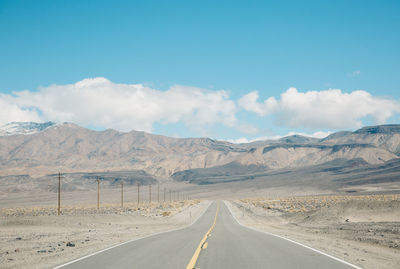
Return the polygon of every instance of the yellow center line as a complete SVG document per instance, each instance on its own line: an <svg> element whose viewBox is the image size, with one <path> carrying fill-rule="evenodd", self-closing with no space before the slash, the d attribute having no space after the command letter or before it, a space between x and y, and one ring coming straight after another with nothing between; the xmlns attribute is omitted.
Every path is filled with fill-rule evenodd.
<svg viewBox="0 0 400 269"><path fill-rule="evenodd" d="M215 227L218 214L219 210L219 201L217 207L217 208L213 224L207 232L202 239L190 261L187 266L186 269L194 269L199 256L202 248L203 246L206 242L207 238ZM206 244L204 248L206 248L208 244Z"/></svg>

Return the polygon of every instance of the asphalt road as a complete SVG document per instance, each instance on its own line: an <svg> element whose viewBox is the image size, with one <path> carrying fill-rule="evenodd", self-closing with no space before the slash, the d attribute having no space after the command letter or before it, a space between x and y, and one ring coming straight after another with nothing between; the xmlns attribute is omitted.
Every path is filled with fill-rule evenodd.
<svg viewBox="0 0 400 269"><path fill-rule="evenodd" d="M240 269L249 268L289 268L307 268L348 269L353 267L316 252L283 239L243 227L237 223L224 203L219 201L218 215L215 219L218 202L214 202L200 218L192 226L179 230L156 235L128 243L108 250L62 267L63 269L76 268L169 268L173 269L186 268L192 258L196 261L196 268L236 268ZM201 240L205 240L203 247L199 248ZM200 254L196 257L196 249L200 249ZM210 236L205 236L206 232L210 230Z"/></svg>

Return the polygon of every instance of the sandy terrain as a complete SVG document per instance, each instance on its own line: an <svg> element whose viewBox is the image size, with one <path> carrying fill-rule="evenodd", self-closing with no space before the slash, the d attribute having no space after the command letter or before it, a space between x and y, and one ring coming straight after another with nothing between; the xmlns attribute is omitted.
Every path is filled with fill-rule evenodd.
<svg viewBox="0 0 400 269"><path fill-rule="evenodd" d="M0 209L0 268L50 268L112 245L159 232L176 229L190 224L205 210L209 203L193 200L160 204L154 203L150 205L148 203L141 205L138 210L135 203L128 203L122 208L117 204L103 204L99 210L93 205L81 206L67 206L62 209L62 215L58 216L56 208L43 206L39 207L9 208Z"/></svg>
<svg viewBox="0 0 400 269"><path fill-rule="evenodd" d="M267 198L253 199L244 199L231 202L229 206L237 218L242 224L289 238L364 268L399 268L400 260L400 195L365 195L363 196L317 196L265 199Z"/></svg>

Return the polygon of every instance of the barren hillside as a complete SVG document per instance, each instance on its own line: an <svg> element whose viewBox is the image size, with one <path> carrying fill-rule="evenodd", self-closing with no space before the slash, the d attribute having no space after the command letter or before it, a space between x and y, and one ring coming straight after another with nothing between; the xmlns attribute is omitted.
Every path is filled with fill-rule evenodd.
<svg viewBox="0 0 400 269"><path fill-rule="evenodd" d="M134 131L124 133L113 130L95 131L84 128L71 123L65 123L52 126L33 134L20 134L0 136L0 175L16 175L20 174L41 175L54 173L60 170L67 172L122 171L142 170L151 175L159 177L168 177L177 172L193 169L217 167L237 163L244 166L253 166L260 170L268 170L305 167L324 163L339 159L351 160L360 159L369 164L381 164L399 157L400 149L400 125L388 125L363 128L354 132L339 132L321 140L299 136L292 136L274 141L262 141L246 144L236 144L205 138L173 138Z"/></svg>

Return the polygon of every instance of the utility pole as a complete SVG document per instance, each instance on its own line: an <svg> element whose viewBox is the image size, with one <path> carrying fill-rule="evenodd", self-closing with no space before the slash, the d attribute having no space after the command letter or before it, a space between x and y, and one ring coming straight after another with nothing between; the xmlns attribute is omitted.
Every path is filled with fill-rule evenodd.
<svg viewBox="0 0 400 269"><path fill-rule="evenodd" d="M59 171L58 180L58 215L60 215L61 199L61 174Z"/></svg>
<svg viewBox="0 0 400 269"><path fill-rule="evenodd" d="M166 188L164 188L164 204L166 201Z"/></svg>
<svg viewBox="0 0 400 269"><path fill-rule="evenodd" d="M121 182L121 208L123 208L123 182Z"/></svg>
<svg viewBox="0 0 400 269"><path fill-rule="evenodd" d="M99 209L100 199L100 181L98 177L97 180L97 188L98 186L97 191L97 209Z"/></svg>
<svg viewBox="0 0 400 269"><path fill-rule="evenodd" d="M169 198L170 202L172 202L171 191L170 189L169 191Z"/></svg>
<svg viewBox="0 0 400 269"><path fill-rule="evenodd" d="M159 196L160 192L159 194L160 188L159 183L157 186L157 199L158 205L160 202L160 198Z"/></svg>
<svg viewBox="0 0 400 269"><path fill-rule="evenodd" d="M149 204L151 204L151 183L149 186Z"/></svg>
<svg viewBox="0 0 400 269"><path fill-rule="evenodd" d="M137 207L139 207L140 201L140 185L138 182L137 187Z"/></svg>

